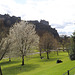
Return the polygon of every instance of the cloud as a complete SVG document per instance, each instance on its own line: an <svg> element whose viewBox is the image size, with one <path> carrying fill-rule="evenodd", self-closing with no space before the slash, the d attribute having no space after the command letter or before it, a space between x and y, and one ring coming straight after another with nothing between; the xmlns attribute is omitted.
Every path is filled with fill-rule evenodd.
<svg viewBox="0 0 75 75"><path fill-rule="evenodd" d="M73 23L71 24L66 24L66 27L64 23L63 27L64 25L64 28L59 28L57 29L59 33L59 34L72 35L72 33L73 33L75 29L75 25Z"/></svg>
<svg viewBox="0 0 75 75"><path fill-rule="evenodd" d="M62 34L65 35L72 35L73 31L74 33L75 28L75 24L72 22L64 22L62 25L58 24L52 24L52 27L57 29L59 34L62 35Z"/></svg>
<svg viewBox="0 0 75 75"><path fill-rule="evenodd" d="M52 24L50 25L54 28L61 29L65 28L65 25L56 24Z"/></svg>
<svg viewBox="0 0 75 75"><path fill-rule="evenodd" d="M64 33L64 30L68 35L68 32L72 32L71 33L75 30L74 22L75 24L75 0L25 0L25 1L22 5L22 1L21 3L19 2L17 3L18 0L1 0L0 3L0 14L4 14L7 13L11 15L20 16L21 16L23 20L37 20L44 19L49 21L50 25L52 25L52 27L54 27L58 30L59 34L60 32Z"/></svg>

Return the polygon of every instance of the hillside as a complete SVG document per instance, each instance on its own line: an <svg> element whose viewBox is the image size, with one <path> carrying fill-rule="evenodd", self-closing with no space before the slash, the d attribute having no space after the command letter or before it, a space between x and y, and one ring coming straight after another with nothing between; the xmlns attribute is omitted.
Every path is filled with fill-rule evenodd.
<svg viewBox="0 0 75 75"><path fill-rule="evenodd" d="M10 16L9 14L1 15L0 13L0 40L4 37L6 37L9 32L9 28L12 26L13 26L14 23L17 22L21 21L21 18L20 17Z"/></svg>
<svg viewBox="0 0 75 75"><path fill-rule="evenodd" d="M0 35L0 40L2 36L3 35L3 37L6 36L6 34L8 34L9 30L10 27L13 26L14 23L19 22L21 21L21 17L11 16L9 14L2 15L0 14L0 34L2 32L2 35ZM52 33L54 35L55 38L58 38L59 37L59 35L56 29L51 27L49 24L49 22L48 21L42 20L40 22L38 20L35 20L35 21L26 21L33 24L36 25L36 31L38 35L39 35L40 37L43 35L43 33L48 32ZM5 35L3 35L4 33Z"/></svg>
<svg viewBox="0 0 75 75"><path fill-rule="evenodd" d="M36 25L36 31L39 36L42 36L45 32L49 32L53 34L55 38L59 38L59 35L56 29L51 27L51 25L49 25L49 22L44 20L41 20L40 22L37 20L33 21L28 21L28 22L33 24Z"/></svg>
<svg viewBox="0 0 75 75"><path fill-rule="evenodd" d="M9 14L1 15L0 13L0 20L2 20L4 24L5 27L10 27L16 22L17 22L21 21L21 17L11 16Z"/></svg>

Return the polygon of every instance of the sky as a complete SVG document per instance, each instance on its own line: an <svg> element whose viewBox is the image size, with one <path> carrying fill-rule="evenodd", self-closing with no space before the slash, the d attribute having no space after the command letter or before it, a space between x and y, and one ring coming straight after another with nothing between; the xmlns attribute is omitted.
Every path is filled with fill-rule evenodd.
<svg viewBox="0 0 75 75"><path fill-rule="evenodd" d="M22 20L36 20L41 21L39 20L43 19L50 22L48 23L50 24L52 28L56 28L57 32L61 35L72 35L73 31L74 33L75 27L75 0L0 0L0 14L9 14L10 16L14 16L13 15L18 17L19 16L20 16Z"/></svg>

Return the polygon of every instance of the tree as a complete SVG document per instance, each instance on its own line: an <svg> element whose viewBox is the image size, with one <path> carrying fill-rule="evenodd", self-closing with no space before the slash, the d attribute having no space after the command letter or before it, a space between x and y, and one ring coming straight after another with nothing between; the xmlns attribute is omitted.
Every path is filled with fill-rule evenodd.
<svg viewBox="0 0 75 75"><path fill-rule="evenodd" d="M30 52L31 48L37 46L39 41L39 38L37 34L36 35L35 26L34 25L24 21L19 22L21 23L17 23L14 25L13 26L10 30L10 35L12 40L13 38L13 42L14 40L16 44L15 44L17 49L18 49L19 52L22 58L22 65L24 65L24 56L25 56Z"/></svg>
<svg viewBox="0 0 75 75"><path fill-rule="evenodd" d="M66 35L62 35L60 38L60 42L62 46L64 52L65 48L67 48L69 41L69 37Z"/></svg>
<svg viewBox="0 0 75 75"><path fill-rule="evenodd" d="M9 58L9 63L11 61L11 57L15 56L16 54L15 53L17 52L14 52L14 46L15 48L14 44L15 45L13 41L11 39L10 35L8 35L6 41L7 39L7 43L5 44L7 44L8 48L4 56L5 57ZM8 46L8 45L9 45L10 46Z"/></svg>
<svg viewBox="0 0 75 75"><path fill-rule="evenodd" d="M0 75L2 75L1 65L0 68Z"/></svg>
<svg viewBox="0 0 75 75"><path fill-rule="evenodd" d="M71 37L72 38L71 45L70 55L70 59L73 60L75 60L75 31Z"/></svg>
<svg viewBox="0 0 75 75"><path fill-rule="evenodd" d="M42 60L42 53L41 55L42 51L42 40L40 36L39 43L39 49L38 49L40 53L40 57Z"/></svg>
<svg viewBox="0 0 75 75"><path fill-rule="evenodd" d="M9 47L11 43L10 43L8 38L2 38L2 40L0 42L0 61L1 61L5 54L8 52L9 48ZM0 75L2 75L1 65L0 68Z"/></svg>
<svg viewBox="0 0 75 75"><path fill-rule="evenodd" d="M46 32L46 34L45 32L41 38L40 37L40 41L39 44L40 42L39 48L45 51L46 51L47 55L47 59L49 59L49 54L50 50L54 49L56 44L56 40L55 40L53 35L50 33Z"/></svg>
<svg viewBox="0 0 75 75"><path fill-rule="evenodd" d="M68 37L65 45L66 50L68 53L69 55L71 43L71 37Z"/></svg>
<svg viewBox="0 0 75 75"><path fill-rule="evenodd" d="M1 61L7 51L8 47L6 46L10 46L9 45L6 40L6 38L5 38L7 34L6 35L7 32L4 26L3 20L0 20L0 61ZM0 68L0 75L2 75L1 65Z"/></svg>
<svg viewBox="0 0 75 75"><path fill-rule="evenodd" d="M10 43L8 38L3 38L0 43L0 60L2 60L2 59L6 53L7 52L8 52L9 47L11 43Z"/></svg>

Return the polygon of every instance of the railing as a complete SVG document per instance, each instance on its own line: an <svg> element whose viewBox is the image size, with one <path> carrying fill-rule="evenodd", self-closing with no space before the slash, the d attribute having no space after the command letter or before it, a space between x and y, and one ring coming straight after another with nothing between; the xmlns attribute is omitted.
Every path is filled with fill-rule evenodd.
<svg viewBox="0 0 75 75"><path fill-rule="evenodd" d="M75 67L72 68L63 74L64 75L75 75Z"/></svg>

